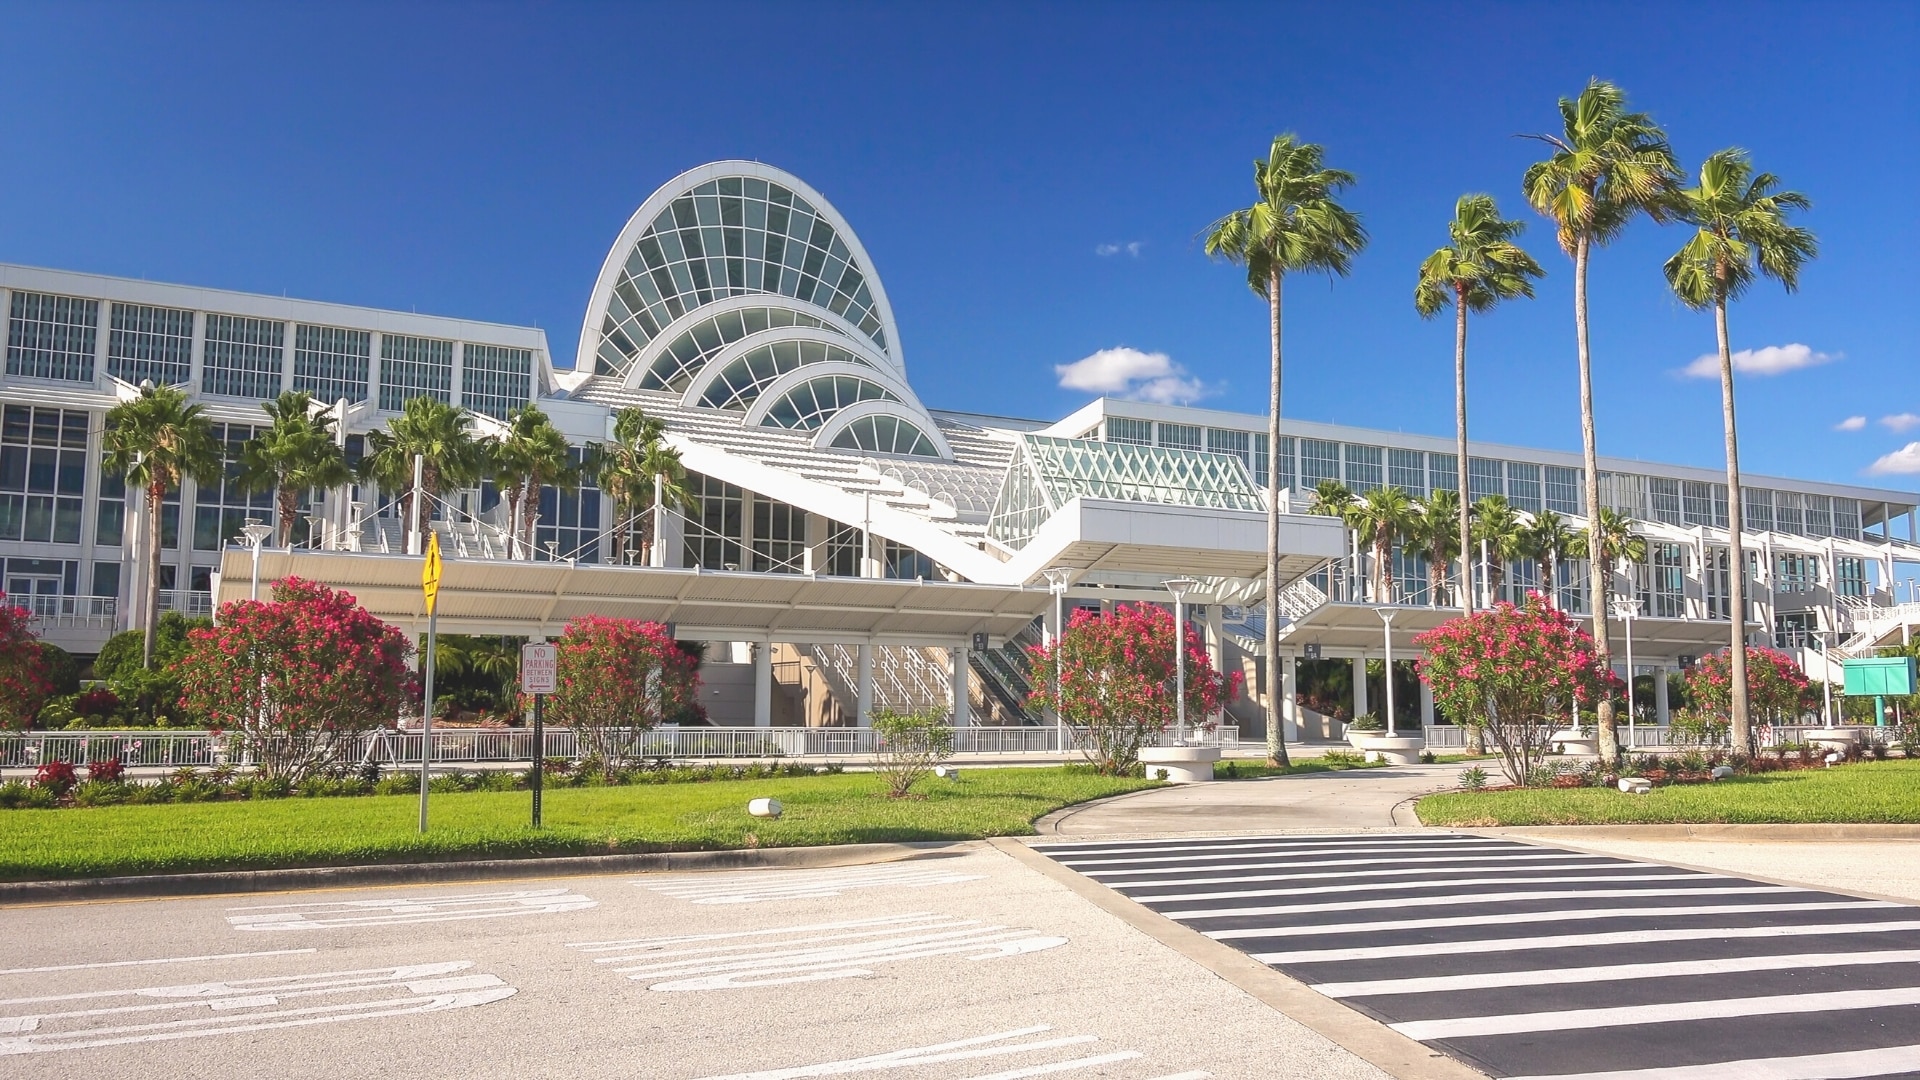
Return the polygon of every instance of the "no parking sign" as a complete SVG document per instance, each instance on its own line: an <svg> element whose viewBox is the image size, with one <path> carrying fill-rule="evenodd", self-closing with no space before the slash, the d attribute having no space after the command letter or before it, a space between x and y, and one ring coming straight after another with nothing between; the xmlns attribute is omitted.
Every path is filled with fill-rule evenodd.
<svg viewBox="0 0 1920 1080"><path fill-rule="evenodd" d="M552 694L557 688L557 646L549 643L530 643L523 646L520 669L522 692L530 694Z"/></svg>

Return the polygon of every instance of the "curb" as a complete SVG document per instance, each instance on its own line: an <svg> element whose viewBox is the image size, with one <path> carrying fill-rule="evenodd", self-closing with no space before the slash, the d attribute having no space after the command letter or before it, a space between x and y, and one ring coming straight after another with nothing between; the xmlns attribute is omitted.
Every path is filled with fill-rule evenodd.
<svg viewBox="0 0 1920 1080"><path fill-rule="evenodd" d="M1703 840L1743 841L1849 841L1920 840L1920 824L1876 823L1770 823L1745 824L1729 823L1676 823L1668 824L1607 824L1483 827L1471 826L1447 826L1453 830L1489 835L1509 835L1517 838L1536 837L1541 839L1594 837L1654 841Z"/></svg>
<svg viewBox="0 0 1920 1080"><path fill-rule="evenodd" d="M515 879L644 872L826 867L929 857L945 849L974 845L978 841L935 841L713 851L669 852L492 860L477 860L132 876L48 881L0 883L0 906L74 901L202 896L352 887L450 883L474 880Z"/></svg>

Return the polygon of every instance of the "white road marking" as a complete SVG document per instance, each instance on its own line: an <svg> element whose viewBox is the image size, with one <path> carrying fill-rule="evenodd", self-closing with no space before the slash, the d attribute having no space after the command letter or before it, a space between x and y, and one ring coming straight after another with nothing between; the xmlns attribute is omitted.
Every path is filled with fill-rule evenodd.
<svg viewBox="0 0 1920 1080"><path fill-rule="evenodd" d="M1252 954L1255 960L1271 964L1336 962L1341 961L1615 945L1668 941L1811 936L1920 930L1920 921L1900 921L1752 927L1712 927L1543 936L1524 938L1484 939L1332 949L1308 949Z"/></svg>
<svg viewBox="0 0 1920 1080"><path fill-rule="evenodd" d="M1775 1014L1826 1012L1920 1004L1920 986L1884 989L1779 995L1581 1009L1403 1022L1389 1025L1415 1040L1427 1040L1527 1033L1541 1031L1575 1030Z"/></svg>
<svg viewBox="0 0 1920 1080"><path fill-rule="evenodd" d="M1227 899L1253 899L1290 896L1322 896L1341 893L1440 889L1462 886L1585 883L1611 883L1685 880L1716 881L1704 874L1684 873L1639 875L1505 876L1470 878L1453 878L1406 882L1367 882L1345 885L1325 885L1296 888L1166 894L1133 898L1142 902L1192 902ZM1137 888L1136 883L1123 888Z"/></svg>
<svg viewBox="0 0 1920 1080"><path fill-rule="evenodd" d="M1051 1025L1042 1024L971 1038L855 1058L796 1067L708 1077L703 1080L790 1080L916 1068L928 1065L1035 1053L1098 1042L1099 1036L1085 1035L1032 1039L1051 1030ZM1142 1051L1120 1050L971 1076L966 1080L1014 1080L1079 1071L1144 1058ZM1205 1071L1188 1071L1160 1076L1153 1080L1210 1080L1212 1074Z"/></svg>
<svg viewBox="0 0 1920 1080"><path fill-rule="evenodd" d="M0 969L0 976L23 974L36 974L66 971L213 961L287 955L309 954L318 951L313 948L303 948L193 956L98 962L9 969Z"/></svg>
<svg viewBox="0 0 1920 1080"><path fill-rule="evenodd" d="M1782 970L1807 969L1920 962L1920 950L1885 950L1881 951L1742 956L1700 960L1642 963L1570 968L1565 967L1446 976L1418 977L1314 984L1315 991L1334 998L1431 993L1541 985L1560 985L1574 980L1581 983Z"/></svg>
<svg viewBox="0 0 1920 1080"><path fill-rule="evenodd" d="M1898 908L1904 905L1878 901L1834 901L1828 902L1785 904L1710 905L1682 907L1632 907L1597 909L1569 909L1541 912L1507 913L1427 919L1395 920L1319 925L1246 928L1204 932L1210 937L1220 940L1275 937L1311 936L1403 930L1460 928L1523 923L1650 917L1847 910L1873 910ZM1222 916L1233 914L1229 910L1218 912Z"/></svg>
<svg viewBox="0 0 1920 1080"><path fill-rule="evenodd" d="M1190 880L1193 873L1248 870L1288 870L1294 868L1348 866L1381 867L1386 860L1362 857L1287 863L1276 863L1271 861L1229 864L1200 867L1168 867L1160 866L1136 869L1094 870L1076 870L1086 876L1098 879L1134 875L1157 875L1182 874L1174 880ZM1478 863L1493 862L1504 864L1546 860L1563 861L1580 859L1584 856L1567 853L1550 854L1498 854L1396 858L1390 862L1401 869L1387 872L1415 873L1448 868L1427 865L1439 863ZM1498 869L1498 866L1461 865L1457 869L1483 872Z"/></svg>
<svg viewBox="0 0 1920 1080"><path fill-rule="evenodd" d="M634 884L698 904L736 904L833 897L854 889L891 887L920 888L982 879L985 875L964 873L928 863L917 862L819 870L774 870L642 880Z"/></svg>
<svg viewBox="0 0 1920 1080"><path fill-rule="evenodd" d="M1479 844L1423 844L1390 849L1383 852L1377 845L1326 845L1294 851L1233 850L1214 854L1181 854L1154 856L1091 857L1055 859L1062 864L1074 868L1112 864L1133 865L1172 863L1198 863L1251 858L1269 859L1275 865L1296 865L1286 857L1296 853L1316 857L1351 854L1372 856L1368 861L1398 860L1401 855L1463 854L1462 858L1485 858L1505 854L1521 855L1540 850L1501 842ZM1190 866L1185 869L1204 870L1205 866Z"/></svg>
<svg viewBox="0 0 1920 1080"><path fill-rule="evenodd" d="M389 897L375 899L241 907L228 909L227 921L236 929L249 931L302 930L409 924L494 918L584 910L597 906L597 901L561 888L474 894Z"/></svg>
<svg viewBox="0 0 1920 1080"><path fill-rule="evenodd" d="M1193 858L1192 852L1237 852L1259 855L1281 855L1300 852L1377 850L1391 853L1412 850L1428 851L1497 849L1526 850L1528 846L1495 840L1438 842L1427 837L1415 836L1389 842L1357 842L1351 838L1331 837L1311 843L1283 843L1255 840L1171 846L1143 846L1060 852L1044 847L1035 849L1067 864L1127 855L1164 855L1171 859Z"/></svg>
<svg viewBox="0 0 1920 1080"><path fill-rule="evenodd" d="M1015 1069L973 1078L969 1080L1019 1080L1023 1078L1067 1072L1141 1058L1143 1054L1137 1050L1111 1053Z"/></svg>
<svg viewBox="0 0 1920 1080"><path fill-rule="evenodd" d="M507 999L517 991L489 973L458 974L473 967L471 960L223 981L87 991L0 1000L0 1056L47 1052L112 1045L155 1042L464 1008ZM92 1008L58 1008L59 1003L99 1003ZM290 1001L319 1003L281 1008ZM147 1017L166 1017L148 1022L133 1022Z"/></svg>
<svg viewBox="0 0 1920 1080"><path fill-rule="evenodd" d="M1544 1076L1512 1077L1508 1080L1847 1080L1920 1070L1920 1046L1909 1045L1876 1049L1794 1057L1752 1059L1705 1064Z"/></svg>
<svg viewBox="0 0 1920 1080"><path fill-rule="evenodd" d="M1787 886L1752 885L1710 888L1666 889L1525 890L1502 892L1476 892L1367 900L1250 907L1225 906L1160 912L1165 918L1188 919L1236 916L1285 915L1378 909L1402 909L1411 907L1596 898L1620 898L1800 893L1809 893L1815 890ZM1157 901L1163 898L1151 897L1144 899Z"/></svg>
<svg viewBox="0 0 1920 1080"><path fill-rule="evenodd" d="M1437 869L1424 867L1314 873L1271 873L1224 877L1197 877L1172 871L1165 878L1104 883L1110 888L1130 896L1133 890L1173 885L1198 886L1259 882L1289 882L1394 877L1454 872L1476 874L1529 873L1544 874L1560 872L1627 868L1611 862L1574 862L1556 866L1520 866L1508 871L1500 867L1466 867ZM1384 889L1402 887L1404 882L1380 882L1369 887ZM1642 880L1654 875L1616 874L1620 880ZM1420 880L1430 880L1440 884L1461 879L1424 877ZM1717 875L1697 874L1700 879L1711 879ZM1223 868L1208 868L1210 873Z"/></svg>
<svg viewBox="0 0 1920 1080"><path fill-rule="evenodd" d="M624 965L613 969L660 992L722 990L872 976L874 965L953 955L977 961L1037 952L1064 945L1068 939L1028 930L922 912L889 918L797 926L747 932L575 944L581 951L617 954L597 957L595 963Z"/></svg>

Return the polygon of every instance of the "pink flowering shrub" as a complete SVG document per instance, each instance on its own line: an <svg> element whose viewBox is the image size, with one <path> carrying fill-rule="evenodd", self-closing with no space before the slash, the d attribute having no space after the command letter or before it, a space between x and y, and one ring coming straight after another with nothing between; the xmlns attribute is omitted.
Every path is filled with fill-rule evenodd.
<svg viewBox="0 0 1920 1080"><path fill-rule="evenodd" d="M52 790L57 795L64 795L74 787L78 781L77 772L72 764L64 761L55 761L42 764L36 768L32 782L33 786Z"/></svg>
<svg viewBox="0 0 1920 1080"><path fill-rule="evenodd" d="M1171 612L1154 605L1116 605L1110 615L1083 609L1074 613L1065 632L1054 643L1030 648L1033 685L1030 706L1057 711L1070 726L1085 729L1088 755L1102 773L1120 774L1138 762L1140 748L1175 725L1175 628ZM1241 674L1215 672L1201 637L1188 624L1184 634L1186 677L1186 717L1190 729L1210 729L1213 716L1240 692ZM1055 669L1060 677L1059 698L1055 700Z"/></svg>
<svg viewBox="0 0 1920 1080"><path fill-rule="evenodd" d="M1746 667L1750 714L1755 725L1791 723L1808 704L1812 683L1795 662L1785 654L1770 648L1747 646ZM1685 676L1684 684L1690 700L1697 708L1723 720L1731 717L1731 649L1724 649L1700 659Z"/></svg>
<svg viewBox="0 0 1920 1080"><path fill-rule="evenodd" d="M678 648L663 624L589 615L570 622L564 635L557 641L557 685L547 704L548 721L572 728L587 757L597 760L609 777L632 757L638 741L632 736L681 713L696 701L699 685L694 658Z"/></svg>
<svg viewBox="0 0 1920 1080"><path fill-rule="evenodd" d="M393 722L415 695L416 681L408 665L412 647L406 635L360 608L351 595L296 577L275 584L271 601L233 601L221 606L217 626L190 631L187 652L169 669L183 686L183 705L229 733L229 752L237 759L255 764L261 776L295 783L338 762L341 752L362 733Z"/></svg>
<svg viewBox="0 0 1920 1080"><path fill-rule="evenodd" d="M1414 642L1426 652L1417 665L1420 677L1432 688L1436 702L1458 723L1481 727L1501 755L1505 773L1514 784L1527 784L1544 761L1552 731L1567 724L1575 703L1594 704L1600 695L1618 693L1624 683L1597 663L1592 637L1535 591L1522 607L1505 602L1450 621L1415 637Z"/></svg>
<svg viewBox="0 0 1920 1080"><path fill-rule="evenodd" d="M26 728L54 689L48 674L45 656L37 645L37 637L30 625L31 615L28 610L8 603L4 592L0 592L0 730Z"/></svg>

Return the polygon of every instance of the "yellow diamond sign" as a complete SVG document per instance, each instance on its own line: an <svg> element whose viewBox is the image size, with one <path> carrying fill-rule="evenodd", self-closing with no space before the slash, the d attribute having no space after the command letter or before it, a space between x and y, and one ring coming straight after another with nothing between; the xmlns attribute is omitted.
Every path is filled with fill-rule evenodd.
<svg viewBox="0 0 1920 1080"><path fill-rule="evenodd" d="M436 532L428 531L429 540L422 575L422 584L427 614L433 615L442 573L442 560Z"/></svg>

